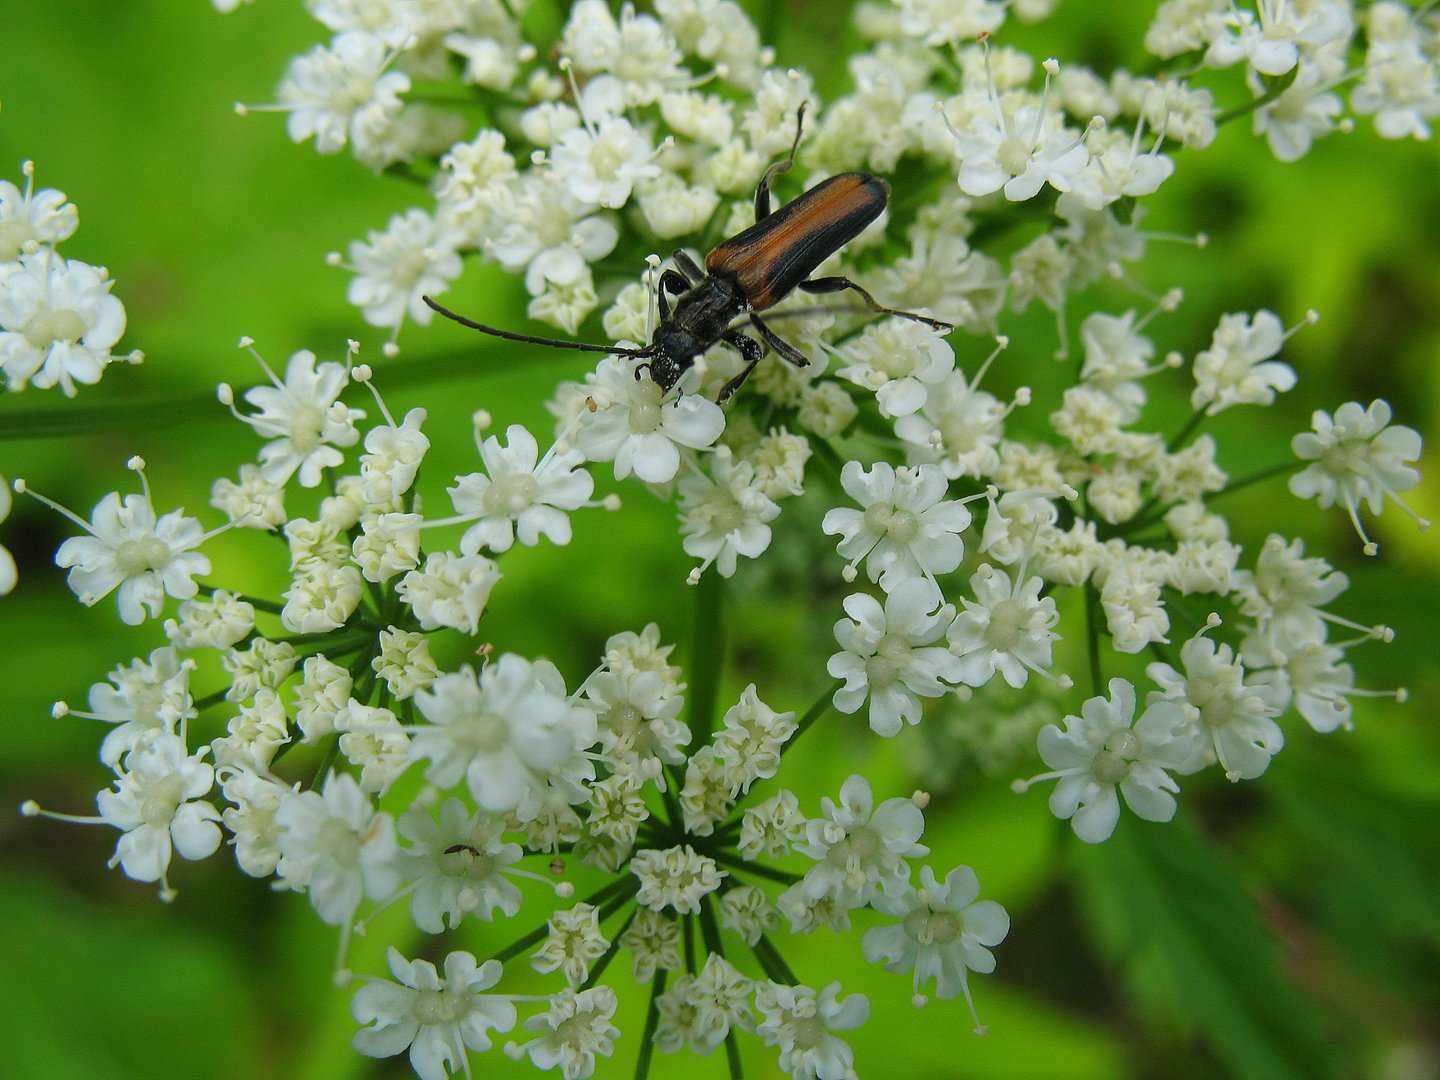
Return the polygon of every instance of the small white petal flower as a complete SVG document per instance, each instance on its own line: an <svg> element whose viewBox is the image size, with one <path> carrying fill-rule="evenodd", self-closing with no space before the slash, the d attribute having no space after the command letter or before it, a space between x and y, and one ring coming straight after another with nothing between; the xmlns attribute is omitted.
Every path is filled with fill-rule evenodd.
<svg viewBox="0 0 1440 1080"><path fill-rule="evenodd" d="M301 486L318 487L323 469L340 465L344 459L337 447L353 446L360 438L354 424L365 412L349 408L337 401L350 376L343 364L327 362L316 365L316 355L303 349L290 357L283 383L272 375L273 386L252 387L243 397L261 411L240 418L262 436L273 439L260 450L261 474L271 484L282 485L298 472Z"/></svg>
<svg viewBox="0 0 1440 1080"><path fill-rule="evenodd" d="M531 965L537 972L546 973L562 970L567 981L572 988L579 988L585 981L592 964L607 952L610 944L601 932L599 909L589 904L581 903L556 912L548 921L548 932L542 947L532 955Z"/></svg>
<svg viewBox="0 0 1440 1080"><path fill-rule="evenodd" d="M409 1062L421 1080L444 1080L456 1071L470 1075L467 1050L486 1051L492 1046L488 1031L510 1032L518 1019L514 1004L505 998L483 993L498 983L502 975L502 963L493 959L479 965L470 952L449 952L444 961L444 977L440 976L433 964L424 960L407 961L393 946L387 952L389 968L397 982L376 978L367 979L352 998L352 1014L364 1026L351 1040L356 1050L370 1057L391 1057L409 1048Z"/></svg>
<svg viewBox="0 0 1440 1080"><path fill-rule="evenodd" d="M841 984L836 980L818 992L805 985L789 986L768 982L757 988L755 1008L762 1018L755 1030L767 1044L781 1047L779 1066L797 1080L844 1080L853 1075L853 1052L848 1044L831 1032L859 1028L869 1018L869 1001L863 994L852 994L842 1002L839 997Z"/></svg>
<svg viewBox="0 0 1440 1080"><path fill-rule="evenodd" d="M496 553L508 550L517 537L526 546L535 546L542 535L555 544L568 544L572 534L568 514L585 504L594 491L594 479L582 468L585 458L579 450L557 444L540 457L538 444L530 432L518 424L507 428L508 448L492 435L479 445L486 472L461 475L448 490L460 520L476 521L461 538L460 551L470 555L485 547Z"/></svg>
<svg viewBox="0 0 1440 1080"><path fill-rule="evenodd" d="M55 189L34 190L34 165L27 160L22 167L26 180L23 192L10 181L0 179L0 264L16 261L23 252L39 245L55 245L73 235L78 225L78 209L68 201L64 193Z"/></svg>
<svg viewBox="0 0 1440 1080"><path fill-rule="evenodd" d="M621 1033L611 1022L618 1007L618 1000L613 989L602 985L578 992L566 989L551 997L548 1012L528 1019L524 1025L525 1030L543 1033L520 1047L519 1053L528 1056L536 1067L543 1070L559 1067L566 1080L584 1080L594 1073L597 1056L610 1057L614 1050L614 1041Z"/></svg>
<svg viewBox="0 0 1440 1080"><path fill-rule="evenodd" d="M384 231L369 230L365 241L351 241L348 258L355 275L346 292L349 302L361 308L365 321L374 326L398 329L407 316L420 325L428 325L435 314L422 300L423 295L442 295L461 271L462 263L456 248L463 239L439 219L415 208L393 217Z"/></svg>
<svg viewBox="0 0 1440 1080"><path fill-rule="evenodd" d="M636 853L630 862L630 869L641 883L635 899L643 906L656 911L668 908L680 914L694 914L700 911L701 898L717 890L728 872L720 869L714 860L698 853L688 844L663 850L647 849Z"/></svg>
<svg viewBox="0 0 1440 1080"><path fill-rule="evenodd" d="M674 479L681 465L680 446L699 450L713 445L725 428L724 412L713 402L693 393L665 402L663 390L650 378L635 379L633 363L607 356L596 368L591 396L599 407L595 412L583 414L576 435L576 444L589 461L613 461L616 479L623 479L632 474L649 483L664 483Z"/></svg>
<svg viewBox="0 0 1440 1080"><path fill-rule="evenodd" d="M826 515L821 528L828 534L842 536L836 550L851 561L852 568L863 559L868 576L888 592L902 582L922 574L930 578L956 570L965 555L961 533L970 526L972 515L961 500L944 500L948 485L941 467L929 464L897 470L885 462L876 462L867 473L859 461L849 461L840 471L843 489L865 509L859 511L846 508L831 509Z"/></svg>
<svg viewBox="0 0 1440 1080"><path fill-rule="evenodd" d="M1180 790L1167 771L1181 770L1193 748L1180 708L1171 701L1154 701L1136 721L1134 686L1124 679L1112 679L1109 684L1110 698L1092 697L1083 704L1080 716L1069 715L1064 718L1065 731L1052 723L1040 731L1038 745L1042 759L1053 771L1024 782L1025 787L1043 779L1060 779L1050 799L1050 809L1059 819L1070 819L1076 835L1088 843L1098 843L1111 836L1119 817L1118 791L1134 814L1149 821L1170 821L1177 807L1172 794Z"/></svg>
<svg viewBox="0 0 1440 1080"><path fill-rule="evenodd" d="M428 723L411 729L414 758L430 760L425 779L442 788L451 788L463 780L479 806L492 812L511 811L522 821L539 813L546 788L553 785L573 803L583 799L580 781L594 779L594 764L581 755L596 739L595 713L571 703L558 670L547 661L530 662L510 653L490 662L478 675L469 667L438 677L429 689L415 693L415 703Z"/></svg>
<svg viewBox="0 0 1440 1080"><path fill-rule="evenodd" d="M930 850L917 842L925 827L922 813L910 798L890 798L875 808L870 783L858 773L845 780L838 804L827 797L821 799L822 818L806 823L806 840L795 848L817 862L794 889L813 902L827 897L846 909L870 904L881 892L903 888L911 876L907 859L924 857Z"/></svg>
<svg viewBox="0 0 1440 1080"><path fill-rule="evenodd" d="M996 963L990 948L1005 940L1011 920L1003 907L993 901L978 901L979 883L973 870L963 865L954 869L939 883L930 867L921 868L919 889L907 884L904 891L876 898L872 906L885 914L901 919L901 923L867 929L861 944L867 960L882 963L891 972L912 971L916 1004L923 1002L920 992L922 985L934 978L937 997L943 1000L963 995L976 1023L976 1033L983 1033L971 996L967 976L970 971L985 974L993 972Z"/></svg>
<svg viewBox="0 0 1440 1080"><path fill-rule="evenodd" d="M503 842L504 822L482 811L470 812L461 800L451 797L441 802L436 819L423 807L414 804L398 819L397 830L411 845L404 851L404 876L415 881L411 895L411 913L419 929L435 935L459 925L462 918L471 915L485 921L494 920L497 911L508 918L519 912L523 897L518 887L504 875L505 868L519 861L524 853L519 844Z"/></svg>
<svg viewBox="0 0 1440 1080"><path fill-rule="evenodd" d="M757 558L771 543L771 530L768 524L781 510L764 492L755 480L753 467L747 461L731 458L723 449L713 457L714 480L700 472L683 477L679 485L681 531L684 535L683 548L689 554L702 560L702 565L691 574L697 575L714 563L721 576L728 577L735 573L738 556ZM687 395L683 401L695 400L696 395Z"/></svg>
<svg viewBox="0 0 1440 1080"><path fill-rule="evenodd" d="M961 598L964 606L947 633L951 652L961 659L959 680L970 686L984 686L997 672L1013 687L1025 686L1031 671L1046 674L1052 659L1052 643L1060 637L1052 628L1060 620L1053 597L1039 595L1044 583L1038 575L1023 579L1023 570L1018 572L1013 582L1006 572L986 564L969 580L976 600Z"/></svg>
<svg viewBox="0 0 1440 1080"><path fill-rule="evenodd" d="M1270 360L1279 351L1286 337L1284 327L1272 312L1261 310L1252 317L1233 313L1222 316L1209 348L1196 355L1193 368L1197 386L1190 397L1192 406L1213 415L1235 404L1272 404L1277 391L1287 391L1295 385L1298 377L1288 364Z"/></svg>
<svg viewBox="0 0 1440 1080"><path fill-rule="evenodd" d="M143 493L122 496L112 491L94 509L88 528L91 536L73 537L61 543L54 558L57 566L71 570L66 581L83 604L90 607L118 589L120 620L134 626L159 615L166 595L186 601L199 592L194 576L211 572L210 559L194 549L207 538L198 522L177 509L157 519L147 487Z"/></svg>
<svg viewBox="0 0 1440 1080"><path fill-rule="evenodd" d="M378 812L352 776L343 773L331 775L322 793L311 791L288 793L274 815L280 830L277 874L282 884L297 891L306 891L320 919L332 925L347 926L352 920L363 896L384 901L398 886L397 848L393 821L388 813Z"/></svg>
<svg viewBox="0 0 1440 1080"><path fill-rule="evenodd" d="M121 301L109 293L113 283L104 269L62 258L49 249L21 253L17 262L0 263L0 369L10 390L22 390L28 383L44 389L58 385L67 398L76 396L77 384L92 385L99 381L106 365L117 360L139 361L139 352L119 357L110 352L125 330L127 314Z"/></svg>
<svg viewBox="0 0 1440 1080"><path fill-rule="evenodd" d="M945 604L937 586L927 578L911 578L902 582L886 597L884 607L868 594L852 594L844 600L844 610L851 619L835 623L835 635L843 651L832 656L827 665L828 674L846 681L834 694L834 706L843 713L854 713L869 698L869 724L876 733L888 737L899 733L903 723L918 724L922 714L921 697L938 698L946 692L948 683L959 682L962 672L961 662L944 646L931 645L943 636L954 615L953 608Z"/></svg>
<svg viewBox="0 0 1440 1080"><path fill-rule="evenodd" d="M204 752L190 756L182 738L162 733L127 754L113 788L96 795L101 820L123 831L109 866L119 865L127 876L137 881L164 881L174 852L193 861L213 854L220 844L219 813L205 797L214 785L214 767L200 759Z"/></svg>
<svg viewBox="0 0 1440 1080"><path fill-rule="evenodd" d="M1292 449L1301 460L1313 463L1288 481L1291 492L1301 498L1315 498L1323 509L1340 502L1347 510L1356 529L1371 554L1374 549L1359 521L1358 506L1364 501L1372 513L1379 514L1387 495L1409 513L1413 513L1397 494L1417 486L1420 472L1406 463L1419 459L1422 446L1420 434L1410 427L1390 424L1392 412L1387 401L1377 399L1366 409L1357 402L1346 402L1332 415L1318 409L1312 414L1313 433L1301 433L1292 440ZM1428 527L1428 521L1417 519L1422 528Z"/></svg>
<svg viewBox="0 0 1440 1080"><path fill-rule="evenodd" d="M317 45L308 53L292 60L277 94L281 106L290 111L286 126L291 139L297 143L314 136L317 153L336 154L350 141L361 143L373 140L371 133L385 129L399 114L403 106L399 96L411 88L410 78L402 72L385 70L393 56L379 35L352 29L336 36L329 46Z"/></svg>

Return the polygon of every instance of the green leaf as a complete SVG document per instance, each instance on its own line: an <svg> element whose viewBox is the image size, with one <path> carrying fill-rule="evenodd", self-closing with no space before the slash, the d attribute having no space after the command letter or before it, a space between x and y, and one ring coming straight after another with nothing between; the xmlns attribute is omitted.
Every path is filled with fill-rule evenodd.
<svg viewBox="0 0 1440 1080"><path fill-rule="evenodd" d="M1182 817L1165 826L1125 818L1110 841L1076 851L1072 864L1084 911L1102 956L1119 967L1137 1004L1155 1020L1166 1020L1204 1036L1237 1077L1259 1080L1319 1080L1336 1075L1313 1014L1277 969L1277 943L1265 925L1254 898L1221 854Z"/></svg>

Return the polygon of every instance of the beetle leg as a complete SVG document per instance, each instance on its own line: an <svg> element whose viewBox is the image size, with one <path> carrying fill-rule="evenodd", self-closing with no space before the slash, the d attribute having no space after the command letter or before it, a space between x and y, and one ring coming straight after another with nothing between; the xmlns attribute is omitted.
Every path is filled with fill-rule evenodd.
<svg viewBox="0 0 1440 1080"><path fill-rule="evenodd" d="M706 275L688 254L682 249L678 249L672 253L672 261L686 280L686 289L702 282ZM667 271L667 275L674 273Z"/></svg>
<svg viewBox="0 0 1440 1080"><path fill-rule="evenodd" d="M750 375L763 357L764 353L760 344L740 331L731 331L723 336L722 341L738 350L747 362L745 368L723 386L717 398L717 403L724 403L734 394Z"/></svg>
<svg viewBox="0 0 1440 1080"><path fill-rule="evenodd" d="M772 178L777 174L789 171L794 163L802 133L804 112L807 103L802 103L797 111L797 124L795 137L787 158L768 167L757 189L755 200L755 218L758 223L771 213L769 184Z"/></svg>
<svg viewBox="0 0 1440 1080"><path fill-rule="evenodd" d="M808 367L810 363L809 359L773 331L756 315L751 314L750 321L765 342L776 352L797 367Z"/></svg>
<svg viewBox="0 0 1440 1080"><path fill-rule="evenodd" d="M841 276L835 276L810 280L800 283L799 289L812 294L824 294L847 290L855 291L871 312L904 318L923 323L937 330L951 331L955 327L951 324L914 313L888 308L880 304L862 287L851 279Z"/></svg>
<svg viewBox="0 0 1440 1080"><path fill-rule="evenodd" d="M674 270L666 270L660 277L657 292L661 321L669 321L671 317L671 310L667 293L672 294L678 297L689 291L692 286L686 278Z"/></svg>

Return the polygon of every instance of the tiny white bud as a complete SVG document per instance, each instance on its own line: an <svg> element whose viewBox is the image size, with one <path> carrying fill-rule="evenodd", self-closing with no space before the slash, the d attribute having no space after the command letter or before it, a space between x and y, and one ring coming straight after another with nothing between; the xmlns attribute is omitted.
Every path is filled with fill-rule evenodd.
<svg viewBox="0 0 1440 1080"><path fill-rule="evenodd" d="M52 718L57 719L63 718L69 714L70 708L66 702L62 701L57 701L52 705L51 712Z"/></svg>
<svg viewBox="0 0 1440 1080"><path fill-rule="evenodd" d="M248 349L254 345L254 339L246 335L242 335L237 343L237 347L243 349Z"/></svg>
<svg viewBox="0 0 1440 1080"><path fill-rule="evenodd" d="M331 251L325 255L324 260L326 264L332 267L339 267L342 263L342 256L340 252L336 251Z"/></svg>
<svg viewBox="0 0 1440 1080"><path fill-rule="evenodd" d="M20 814L25 817L33 817L37 816L41 813L41 809L38 803L33 800L25 800L20 807Z"/></svg>
<svg viewBox="0 0 1440 1080"><path fill-rule="evenodd" d="M392 358L399 355L401 350L397 343L388 340L382 347L382 353L387 357Z"/></svg>
<svg viewBox="0 0 1440 1080"><path fill-rule="evenodd" d="M126 468L137 472L141 471L146 467L146 463L144 459L138 455L134 455L127 460L125 464Z"/></svg>

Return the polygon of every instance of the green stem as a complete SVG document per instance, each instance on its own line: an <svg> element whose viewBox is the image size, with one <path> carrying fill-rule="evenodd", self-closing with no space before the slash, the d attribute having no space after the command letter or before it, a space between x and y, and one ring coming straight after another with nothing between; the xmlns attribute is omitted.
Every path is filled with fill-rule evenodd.
<svg viewBox="0 0 1440 1080"><path fill-rule="evenodd" d="M549 933L549 920L492 956L504 964L540 941ZM620 878L608 884L580 902L594 905L601 903L620 890L638 890L638 883L632 878Z"/></svg>
<svg viewBox="0 0 1440 1080"><path fill-rule="evenodd" d="M278 615L282 613L284 605L238 593L231 593L234 599L251 604L256 610ZM198 592L208 597L219 591L218 587L202 583L197 583Z"/></svg>
<svg viewBox="0 0 1440 1080"><path fill-rule="evenodd" d="M1175 453L1194 432L1206 418L1207 414L1204 409L1198 409L1180 430L1169 441L1166 448L1169 453Z"/></svg>
<svg viewBox="0 0 1440 1080"><path fill-rule="evenodd" d="M217 403L213 390L203 394L183 395L165 399L148 398L135 401L98 404L72 404L62 408L7 412L0 414L0 439L23 439L87 434L99 431L175 426L212 421L217 417Z"/></svg>
<svg viewBox="0 0 1440 1080"><path fill-rule="evenodd" d="M661 969L656 972L652 984L652 993L647 1012L635 1073L636 1080L647 1080L654 1051L654 1036L659 1016L658 999L664 992L668 973Z"/></svg>
<svg viewBox="0 0 1440 1080"><path fill-rule="evenodd" d="M798 979L775 947L763 934L752 949L767 977L776 982L792 986L800 984Z"/></svg>
<svg viewBox="0 0 1440 1080"><path fill-rule="evenodd" d="M692 753L707 741L716 721L715 714L719 683L725 652L725 640L723 578L713 570L702 575L695 587L696 593L688 667L691 675L688 717L691 734L688 750Z"/></svg>
<svg viewBox="0 0 1440 1080"><path fill-rule="evenodd" d="M1271 84L1265 93L1245 104L1229 110L1219 115L1215 121L1217 127L1244 116L1277 100L1294 82L1299 70L1298 65L1283 75L1265 79Z"/></svg>
<svg viewBox="0 0 1440 1080"><path fill-rule="evenodd" d="M800 875L755 863L738 856L723 852L716 852L711 855L717 862L736 870L787 885L792 885L803 879Z"/></svg>
<svg viewBox="0 0 1440 1080"><path fill-rule="evenodd" d="M843 685L843 681L837 680L827 687L801 718L798 722L795 731L787 741L781 751L782 755L794 746L799 739L832 705L834 695Z"/></svg>
<svg viewBox="0 0 1440 1080"><path fill-rule="evenodd" d="M579 989L583 991L594 986L608 966L620 950L620 939L638 914L639 908L637 904L632 909L622 925L615 933L604 954L598 958ZM616 898L619 904L627 903L631 899L627 896ZM602 909L600 917L602 922L607 913Z"/></svg>
<svg viewBox="0 0 1440 1080"><path fill-rule="evenodd" d="M1092 687L1092 696L1103 695L1104 680L1101 667L1100 646L1100 606L1096 588L1092 580L1087 579L1084 588L1087 630L1087 644L1090 676Z"/></svg>

